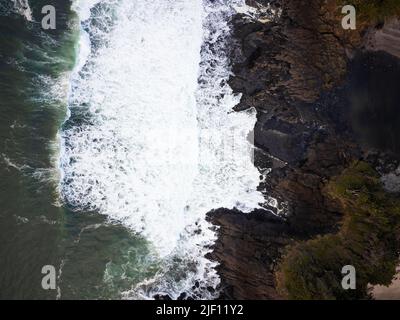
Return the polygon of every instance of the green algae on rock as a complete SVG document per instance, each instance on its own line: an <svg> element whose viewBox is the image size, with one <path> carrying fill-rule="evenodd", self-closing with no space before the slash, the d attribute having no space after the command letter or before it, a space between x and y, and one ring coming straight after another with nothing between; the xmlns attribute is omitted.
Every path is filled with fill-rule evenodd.
<svg viewBox="0 0 400 320"><path fill-rule="evenodd" d="M344 212L340 230L337 234L320 236L308 241L298 243L289 247L280 264L276 275L279 290L282 295L291 299L369 299L368 284L374 284L389 285L397 269L400 240L400 200L385 192L381 186L377 172L368 164L364 162L357 162L344 171L341 175L329 182L326 188L327 194L341 203ZM344 265L353 265L356 269L356 275L357 285L355 290L344 290L341 285L342 277L341 270Z"/></svg>
<svg viewBox="0 0 400 320"><path fill-rule="evenodd" d="M354 0L350 2L355 6L358 11L359 18L363 21L372 22L383 22L387 18L398 16L400 16L400 2L397 0Z"/></svg>

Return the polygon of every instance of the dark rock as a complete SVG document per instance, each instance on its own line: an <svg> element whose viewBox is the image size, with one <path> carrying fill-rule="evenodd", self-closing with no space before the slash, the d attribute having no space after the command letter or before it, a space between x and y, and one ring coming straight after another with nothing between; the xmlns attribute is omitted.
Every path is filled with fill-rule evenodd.
<svg viewBox="0 0 400 320"><path fill-rule="evenodd" d="M213 251L207 258L219 261L221 265L217 268L222 280L223 298L228 299L273 299L278 298L275 288L275 282L272 271L274 266L275 259L279 257L279 250L290 242L291 227L282 219L267 211L258 210L250 214L245 215L239 211L233 210L220 209L212 212L208 216L211 222L220 226L219 236Z"/></svg>
<svg viewBox="0 0 400 320"><path fill-rule="evenodd" d="M181 293L177 300L186 300L187 299L187 295L184 291L183 293Z"/></svg>
<svg viewBox="0 0 400 320"><path fill-rule="evenodd" d="M218 239L209 257L219 262L218 271L222 281L222 298L233 299L277 299L274 269L285 247L295 240L308 239L317 235L337 230L341 215L341 207L325 196L323 191L327 181L338 174L354 160L360 157L361 151L355 140L351 124L345 111L348 106L346 87L346 76L348 59L346 53L358 41L357 34L346 36L340 26L340 14L337 10L336 1L310 0L274 1L274 5L282 7L282 16L267 23L249 20L238 14L232 22L237 46L232 55L234 76L229 81L234 91L243 94L242 99L235 112L254 107L257 111L257 122L255 127L256 163L266 177L258 189L267 196L275 198L285 213L285 217L277 217L278 209L266 205L266 210L259 210L249 214L223 209L210 212L209 217L213 224L220 226ZM248 5L256 5L262 1L248 1Z"/></svg>
<svg viewBox="0 0 400 320"><path fill-rule="evenodd" d="M167 301L172 300L170 296L168 295L162 295L158 294L153 297L156 300L160 300L160 301L164 300Z"/></svg>

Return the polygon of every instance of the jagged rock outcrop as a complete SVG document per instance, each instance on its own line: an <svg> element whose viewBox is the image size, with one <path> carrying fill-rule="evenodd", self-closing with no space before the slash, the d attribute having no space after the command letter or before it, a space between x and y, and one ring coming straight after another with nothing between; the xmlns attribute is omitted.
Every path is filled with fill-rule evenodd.
<svg viewBox="0 0 400 320"><path fill-rule="evenodd" d="M234 91L243 93L242 101L234 110L239 111L254 107L257 111L257 122L255 128L256 166L273 168L260 186L261 192L278 200L285 212L285 216L279 218L270 213L276 209L269 207L249 215L223 209L212 212L209 216L211 221L220 227L219 238L210 257L221 263L218 270L222 280L223 297L242 299L276 299L280 297L276 290L274 272L276 264L286 246L294 240L306 239L337 230L342 214L340 206L325 193L323 189L331 178L341 173L349 164L365 155L366 149L360 143L353 129L349 93L348 63L358 50L365 45L366 24L361 24L357 31L344 31L341 26L341 9L335 0L283 0L270 2L272 6L282 11L281 16L268 22L249 19L242 15L237 15L233 22L238 49L232 56L235 76L229 81ZM247 3L256 7L256 2L264 6L271 1L253 1Z"/></svg>
<svg viewBox="0 0 400 320"><path fill-rule="evenodd" d="M209 257L210 259L220 261L221 265L217 269L223 281L222 287L223 293L223 298L230 299L277 299L279 297L275 289L273 270L275 260L279 257L279 248L288 244L293 232L289 226L279 218L269 213L261 211L257 211L247 215L235 210L218 209L210 213L209 217L213 223L222 227L214 250Z"/></svg>

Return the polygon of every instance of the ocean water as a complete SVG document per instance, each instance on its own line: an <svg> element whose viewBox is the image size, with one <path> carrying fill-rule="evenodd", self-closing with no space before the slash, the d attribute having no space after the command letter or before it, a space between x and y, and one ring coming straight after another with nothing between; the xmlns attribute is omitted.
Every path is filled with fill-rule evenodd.
<svg viewBox="0 0 400 320"><path fill-rule="evenodd" d="M70 25L74 15L69 9L69 4L64 1L57 1L59 29L52 32L44 32L36 21L40 21L40 9L46 1L35 1L30 4L33 13L30 21L20 12L15 12L12 1L0 0L0 108L1 112L0 125L0 268L0 298L56 298L57 292L44 291L41 286L41 270L44 265L60 266L60 252L67 210L60 207L57 193L58 175L56 164L58 144L56 136L65 115L68 86L64 73L72 69L75 63L75 44L79 35Z"/></svg>
<svg viewBox="0 0 400 320"><path fill-rule="evenodd" d="M183 292L197 299L215 298L218 294L219 278L215 270L216 263L205 258L216 237L216 228L206 221L206 212L220 207L235 208L248 213L265 201L258 191L259 173L252 163L251 133L256 120L254 109L237 114L231 111L241 98L233 94L227 82L231 73L229 58L231 30L228 22L243 1L180 0L135 1L127 0L56 1L57 30L43 31L40 26L42 1L28 1L22 10L11 1L1 0L0 32L0 106L3 116L0 121L1 142L0 219L0 298L95 299L152 299L156 294L178 298ZM41 288L41 267L54 264L57 271L57 290L46 291Z"/></svg>

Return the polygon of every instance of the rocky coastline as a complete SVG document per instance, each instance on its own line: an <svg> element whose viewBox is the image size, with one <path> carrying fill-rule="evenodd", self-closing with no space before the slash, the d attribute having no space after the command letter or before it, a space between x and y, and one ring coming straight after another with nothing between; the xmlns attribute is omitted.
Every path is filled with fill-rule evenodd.
<svg viewBox="0 0 400 320"><path fill-rule="evenodd" d="M243 14L238 14L232 22L237 49L232 53L233 73L230 84L234 91L242 94L242 99L235 111L242 112L249 108L257 109L257 121L254 131L256 152L255 163L264 178L258 189L268 198L276 199L278 206L268 206L249 214L244 214L236 210L218 209L208 214L209 220L220 228L218 239L209 258L219 262L218 272L221 278L221 299L274 299L291 298L290 294L279 287L278 269L288 253L288 249L300 243L326 235L339 233L347 209L326 190L333 180L356 162L366 162L381 178L390 176L394 180L389 184L396 187L396 171L400 164L399 145L395 138L387 140L387 134L379 139L379 132L399 132L395 124L400 114L397 104L400 99L394 86L400 70L400 59L395 55L400 43L392 40L390 46L381 38L386 23L371 21L361 21L356 31L344 30L341 26L341 3L336 0L284 0L278 1L248 0L247 4L256 8L270 8L279 15L270 14L270 19L251 19ZM381 90L366 90L372 85L378 86L379 81L389 83ZM368 298L368 293L363 286L357 297ZM392 30L397 28L396 21L391 20L387 24ZM383 94L388 97L383 106L379 106L379 99L384 99ZM400 190L385 190L394 194ZM378 110L382 117L374 117Z"/></svg>

